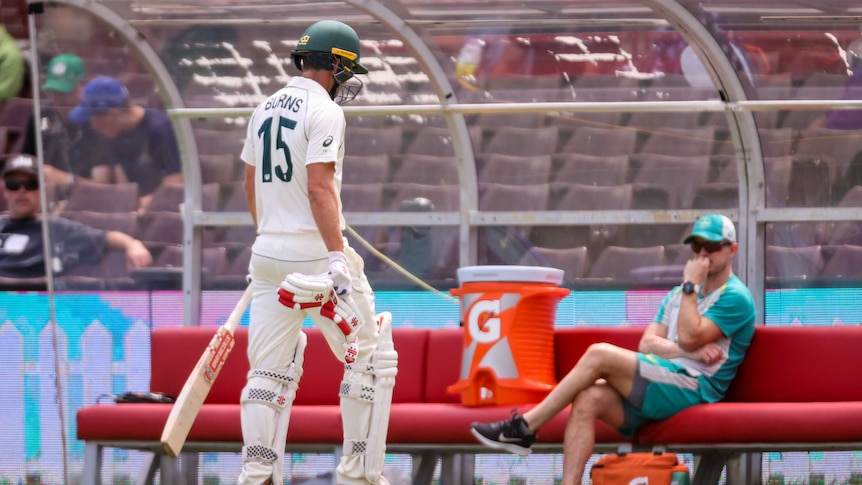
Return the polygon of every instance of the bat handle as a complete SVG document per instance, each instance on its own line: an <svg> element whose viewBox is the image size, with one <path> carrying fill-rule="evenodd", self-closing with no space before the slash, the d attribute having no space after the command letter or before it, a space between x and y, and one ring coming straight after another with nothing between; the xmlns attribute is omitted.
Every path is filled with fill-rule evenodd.
<svg viewBox="0 0 862 485"><path fill-rule="evenodd" d="M251 284L249 284L242 295L239 301L230 314L224 326L232 333L235 331L252 297L252 289Z"/></svg>

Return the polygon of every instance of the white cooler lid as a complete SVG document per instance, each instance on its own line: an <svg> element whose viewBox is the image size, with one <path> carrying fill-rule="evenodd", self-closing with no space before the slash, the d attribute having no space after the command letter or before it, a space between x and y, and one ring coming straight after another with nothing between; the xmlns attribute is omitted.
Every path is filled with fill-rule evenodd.
<svg viewBox="0 0 862 485"><path fill-rule="evenodd" d="M564 271L556 268L533 266L503 265L486 265L484 266L472 266L457 268L457 275L460 283L479 282L528 282L560 285L563 281Z"/></svg>

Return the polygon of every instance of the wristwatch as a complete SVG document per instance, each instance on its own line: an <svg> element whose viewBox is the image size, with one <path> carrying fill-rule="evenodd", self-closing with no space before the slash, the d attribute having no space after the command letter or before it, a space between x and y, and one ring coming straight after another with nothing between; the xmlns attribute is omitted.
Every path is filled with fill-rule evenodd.
<svg viewBox="0 0 862 485"><path fill-rule="evenodd" d="M687 295L693 294L695 292L696 288L693 282L689 281L687 281L683 283L682 288L682 292Z"/></svg>

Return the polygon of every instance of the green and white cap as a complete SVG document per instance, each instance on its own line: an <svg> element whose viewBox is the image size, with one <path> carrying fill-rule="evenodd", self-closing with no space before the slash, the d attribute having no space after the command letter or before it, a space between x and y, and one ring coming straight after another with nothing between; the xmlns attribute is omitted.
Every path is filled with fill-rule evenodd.
<svg viewBox="0 0 862 485"><path fill-rule="evenodd" d="M85 70L83 61L79 56L72 54L61 54L51 59L48 64L46 70L46 80L42 87L43 90L70 93L82 82L85 76Z"/></svg>
<svg viewBox="0 0 862 485"><path fill-rule="evenodd" d="M688 244L695 238L700 238L708 241L717 242L727 241L736 242L736 232L734 224L728 217L720 214L708 214L701 217L697 220L691 233L684 238L684 243Z"/></svg>

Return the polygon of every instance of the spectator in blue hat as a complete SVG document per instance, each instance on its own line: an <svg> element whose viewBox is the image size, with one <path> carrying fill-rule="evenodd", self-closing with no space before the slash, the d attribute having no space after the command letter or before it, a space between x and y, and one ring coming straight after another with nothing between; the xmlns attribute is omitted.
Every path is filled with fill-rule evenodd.
<svg viewBox="0 0 862 485"><path fill-rule="evenodd" d="M111 77L98 76L87 83L84 87L81 101L70 113L71 120L84 126L84 133L79 152L75 156L91 165L94 181L116 183L137 182L140 196L140 209L145 210L156 188L162 183L175 183L180 185L183 181L178 146L170 119L164 111L145 108L130 102L128 90L122 83Z"/></svg>

